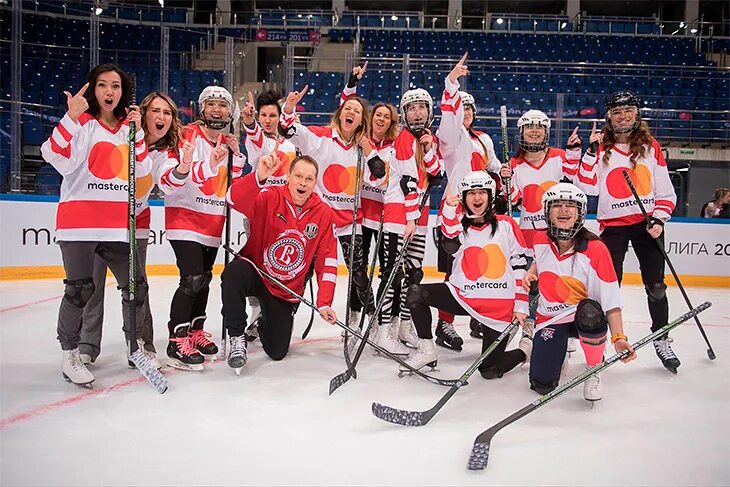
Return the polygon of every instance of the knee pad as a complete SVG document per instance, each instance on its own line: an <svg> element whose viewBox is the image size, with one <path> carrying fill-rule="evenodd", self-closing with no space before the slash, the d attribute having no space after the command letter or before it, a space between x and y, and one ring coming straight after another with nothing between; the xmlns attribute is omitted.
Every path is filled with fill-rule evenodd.
<svg viewBox="0 0 730 487"><path fill-rule="evenodd" d="M461 245L460 238L449 238L444 236L441 240L441 249L449 255L453 255L457 253Z"/></svg>
<svg viewBox="0 0 730 487"><path fill-rule="evenodd" d="M72 280L64 279L65 288L64 291L64 299L79 308L83 308L87 303L95 291L95 286L93 282L93 278L83 278L85 279Z"/></svg>
<svg viewBox="0 0 730 487"><path fill-rule="evenodd" d="M424 305L427 303L428 296L428 292L421 286L417 284L412 284L407 288L405 303L408 308L416 307Z"/></svg>
<svg viewBox="0 0 730 487"><path fill-rule="evenodd" d="M406 282L406 286L408 287L415 284L420 284L424 276L422 268L418 267L411 267L406 270L405 276Z"/></svg>
<svg viewBox="0 0 730 487"><path fill-rule="evenodd" d="M368 282L368 278L365 269L360 268L354 270L353 277L353 281L356 287L361 290L367 289Z"/></svg>
<svg viewBox="0 0 730 487"><path fill-rule="evenodd" d="M600 304L596 301L591 299L583 299L578 303L575 315L575 322L579 331L587 336L593 336L605 334L608 328L608 324L605 314L602 309Z"/></svg>
<svg viewBox="0 0 730 487"><path fill-rule="evenodd" d="M136 306L141 306L144 302L147 296L149 287L146 281L143 280L136 283L135 302ZM131 302L129 289L129 285L122 288L118 288L122 291L123 300L128 303Z"/></svg>
<svg viewBox="0 0 730 487"><path fill-rule="evenodd" d="M396 270L391 267L387 267L381 268L380 279L383 282L387 280L394 271L397 272L393 279L393 283L400 282L403 278L403 271L401 265L400 267Z"/></svg>
<svg viewBox="0 0 730 487"><path fill-rule="evenodd" d="M650 285L645 285L645 290L647 294L649 300L653 302L663 300L666 296L666 290L667 286L664 282L660 282Z"/></svg>
<svg viewBox="0 0 730 487"><path fill-rule="evenodd" d="M207 274L210 274L212 280L212 273L205 273L201 274L194 274L181 277L179 287L184 294L191 297L196 297L199 292L211 281L207 279Z"/></svg>
<svg viewBox="0 0 730 487"><path fill-rule="evenodd" d="M559 380L549 384L544 384L531 378L530 379L530 384L531 384L530 388L536 392L541 395L545 395L555 390L559 384Z"/></svg>

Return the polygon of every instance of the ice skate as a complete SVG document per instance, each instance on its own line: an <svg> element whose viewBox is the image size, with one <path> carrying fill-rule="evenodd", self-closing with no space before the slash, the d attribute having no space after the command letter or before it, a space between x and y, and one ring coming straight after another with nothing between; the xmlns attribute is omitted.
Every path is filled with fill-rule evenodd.
<svg viewBox="0 0 730 487"><path fill-rule="evenodd" d="M247 343L254 341L259 337L259 326L261 318L259 315L250 325L246 328L245 333Z"/></svg>
<svg viewBox="0 0 730 487"><path fill-rule="evenodd" d="M579 339L574 337L570 337L568 338L567 347L567 351L569 354L573 353L577 350L578 346Z"/></svg>
<svg viewBox="0 0 730 487"><path fill-rule="evenodd" d="M382 329L378 331L377 344L391 353L395 355L407 355L411 353L411 349L403 344L399 339L399 335L400 321L398 317L392 317L390 323L385 324L381 324Z"/></svg>
<svg viewBox="0 0 730 487"><path fill-rule="evenodd" d="M434 344L431 339L418 339L417 349L404 361L414 369L419 370L426 366L428 366L433 371L437 365L437 355L435 351ZM401 377L412 372L411 370L401 365L398 376Z"/></svg>
<svg viewBox="0 0 730 487"><path fill-rule="evenodd" d="M472 318L470 321L470 336L474 338L481 339L483 338L482 326L480 322Z"/></svg>
<svg viewBox="0 0 730 487"><path fill-rule="evenodd" d="M240 376L241 370L247 363L247 340L245 335L239 336L229 336L229 355L227 360L229 367L233 368L237 375Z"/></svg>
<svg viewBox="0 0 730 487"><path fill-rule="evenodd" d="M207 360L213 361L217 359L217 355L219 351L217 345L210 340L212 334L203 330L203 326L207 316L200 316L193 319L191 323L191 327L189 331L190 336L196 348L205 358Z"/></svg>
<svg viewBox="0 0 730 487"><path fill-rule="evenodd" d="M653 341L655 351L665 368L671 372L677 375L677 370L681 363L672 349L670 345L672 340L668 337L664 336Z"/></svg>
<svg viewBox="0 0 730 487"><path fill-rule="evenodd" d="M93 375L81 361L81 360L78 348L71 350L63 350L62 367L62 372L63 376L67 381L90 389L95 379Z"/></svg>
<svg viewBox="0 0 730 487"><path fill-rule="evenodd" d="M442 320L438 320L438 321L435 333L436 337L436 344L456 351L462 351L463 340L456 332L452 324Z"/></svg>
<svg viewBox="0 0 730 487"><path fill-rule="evenodd" d="M398 334L399 339L403 344L411 347L412 348L417 348L419 338L415 330L414 323L410 320L400 320L400 324Z"/></svg>
<svg viewBox="0 0 730 487"><path fill-rule="evenodd" d="M600 374L594 374L585 381L583 385L583 395L586 400L591 402L591 406L592 408L595 402L601 400L602 396L602 392L600 378ZM586 366L586 371L592 367Z"/></svg>
<svg viewBox="0 0 730 487"><path fill-rule="evenodd" d="M529 368L533 343L533 338L524 333L519 342L518 347L521 350L525 353L526 357L525 361L521 364L521 368Z"/></svg>
<svg viewBox="0 0 730 487"><path fill-rule="evenodd" d="M190 327L189 323L175 325L174 332L174 337L170 339L167 347L168 363L171 367L191 371L202 371L205 358L197 349L189 332Z"/></svg>
<svg viewBox="0 0 730 487"><path fill-rule="evenodd" d="M94 364L95 360L90 354L84 353L80 353L80 357L81 363L85 365L89 365Z"/></svg>
<svg viewBox="0 0 730 487"><path fill-rule="evenodd" d="M361 312L357 311L349 310L348 319L346 323L350 328L355 329L359 327ZM340 335L344 338L346 333L344 329Z"/></svg>
<svg viewBox="0 0 730 487"><path fill-rule="evenodd" d="M162 368L162 363L157 358L156 353L149 351L144 348L145 342L141 339L137 339L138 347L142 352L150 361L154 367L154 368L158 370ZM130 343L127 340L126 345L127 362L130 369L136 367L134 363L131 358Z"/></svg>

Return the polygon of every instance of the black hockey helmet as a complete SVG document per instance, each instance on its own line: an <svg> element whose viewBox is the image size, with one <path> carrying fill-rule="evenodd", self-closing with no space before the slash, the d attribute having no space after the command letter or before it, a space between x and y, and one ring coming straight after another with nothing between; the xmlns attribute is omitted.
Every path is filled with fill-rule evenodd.
<svg viewBox="0 0 730 487"><path fill-rule="evenodd" d="M639 99L633 92L626 90L620 90L611 94L606 98L604 103L605 107L605 113L607 128L616 133L626 133L631 132L637 128L641 121L641 104ZM631 126L622 128L618 130L612 126L609 116L609 112L613 109L619 107L636 107L636 118L634 122Z"/></svg>

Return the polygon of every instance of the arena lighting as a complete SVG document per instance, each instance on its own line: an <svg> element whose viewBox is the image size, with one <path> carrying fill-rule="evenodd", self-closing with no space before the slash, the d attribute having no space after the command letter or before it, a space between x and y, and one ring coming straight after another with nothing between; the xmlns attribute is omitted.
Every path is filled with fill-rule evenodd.
<svg viewBox="0 0 730 487"><path fill-rule="evenodd" d="M695 34L699 31L695 28L693 28L690 30L691 34Z"/></svg>
<svg viewBox="0 0 730 487"><path fill-rule="evenodd" d="M161 8L164 8L164 0L158 0L159 5L160 3Z"/></svg>
<svg viewBox="0 0 730 487"><path fill-rule="evenodd" d="M497 18L496 22L498 23L496 24L501 24L499 25L503 24L504 20L501 18Z"/></svg>
<svg viewBox="0 0 730 487"><path fill-rule="evenodd" d="M564 21L561 25L561 29L564 29L567 25L566 21L565 23Z"/></svg>
<svg viewBox="0 0 730 487"><path fill-rule="evenodd" d="M685 24L682 20L679 25L680 28L684 28L685 26Z"/></svg>
<svg viewBox="0 0 730 487"><path fill-rule="evenodd" d="M297 16L298 18L302 18L303 17L302 14L298 14Z"/></svg>
<svg viewBox="0 0 730 487"><path fill-rule="evenodd" d="M103 12L103 8L99 7L96 7L94 12L98 17Z"/></svg>
<svg viewBox="0 0 730 487"><path fill-rule="evenodd" d="M398 16L394 15L392 15L391 18L392 21L396 21L398 20Z"/></svg>

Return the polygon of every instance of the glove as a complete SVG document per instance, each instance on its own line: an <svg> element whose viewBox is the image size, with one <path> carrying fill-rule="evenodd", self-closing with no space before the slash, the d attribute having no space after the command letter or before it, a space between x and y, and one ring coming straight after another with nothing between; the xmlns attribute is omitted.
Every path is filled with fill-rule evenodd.
<svg viewBox="0 0 730 487"><path fill-rule="evenodd" d="M367 161L368 168L373 176L379 179L385 176L386 173L385 164L380 158L377 154L376 156Z"/></svg>
<svg viewBox="0 0 730 487"><path fill-rule="evenodd" d="M400 186L405 197L412 192L417 192L417 180L411 176L405 175L401 177Z"/></svg>
<svg viewBox="0 0 730 487"><path fill-rule="evenodd" d="M495 199L493 207L496 214L504 214L508 213L508 206L507 201L503 194L498 194Z"/></svg>
<svg viewBox="0 0 730 487"><path fill-rule="evenodd" d="M595 142L590 143L588 150L589 153L595 155L597 152L599 144L598 141L593 141Z"/></svg>
<svg viewBox="0 0 730 487"><path fill-rule="evenodd" d="M448 238L444 236L441 240L441 246L444 251L449 254L452 255L456 254L460 247L461 243L458 237L452 238Z"/></svg>
<svg viewBox="0 0 730 487"><path fill-rule="evenodd" d="M577 142L566 146L567 149L573 149L582 147L582 142L580 141Z"/></svg>
<svg viewBox="0 0 730 487"><path fill-rule="evenodd" d="M295 127L293 125L288 128L284 128L281 124L278 124L278 131L279 135L287 139L289 139L295 135L296 131Z"/></svg>
<svg viewBox="0 0 730 487"><path fill-rule="evenodd" d="M443 181L443 174L444 173L440 172L438 174L434 175L428 174L428 185L432 188L436 188L440 187Z"/></svg>
<svg viewBox="0 0 730 487"><path fill-rule="evenodd" d="M664 227L665 223L664 221L658 218L654 217L649 217L649 221L648 225L650 228L654 226L655 225L659 225L663 227Z"/></svg>
<svg viewBox="0 0 730 487"><path fill-rule="evenodd" d="M347 85L348 88L355 88L357 85L359 81L358 76L353 73L351 73L348 80Z"/></svg>

